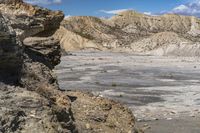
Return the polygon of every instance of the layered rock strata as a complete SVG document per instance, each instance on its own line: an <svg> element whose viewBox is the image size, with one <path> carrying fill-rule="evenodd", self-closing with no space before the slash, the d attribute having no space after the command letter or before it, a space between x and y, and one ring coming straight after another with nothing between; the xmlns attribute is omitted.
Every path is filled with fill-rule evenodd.
<svg viewBox="0 0 200 133"><path fill-rule="evenodd" d="M64 17L64 14L60 11L51 11L45 8L42 8L37 6L33 6L23 2L22 0L2 0L2 3L0 0L0 10L4 16L8 17L8 18L11 23L11 25L16 32L18 36L20 39L21 40L25 39L26 37L33 36L40 36L38 37L44 36L46 37L51 35L58 29L60 25L60 21L62 21ZM6 2L6 7L5 5Z"/></svg>
<svg viewBox="0 0 200 133"><path fill-rule="evenodd" d="M175 55L176 53L180 53L176 55L187 56L199 56L199 53L195 49L195 48L199 49L200 43L199 37L200 35L200 21L198 18L191 16L185 16L172 14L168 14L159 16L151 16L143 14L133 11L124 11L108 19L103 19L95 17L84 16L70 17L63 21L61 27L54 36L60 40L61 40L62 48L68 51L80 50L85 49L91 49L115 51L120 51L138 53L144 53L152 51L157 50L156 52L152 52L152 54L155 53L163 55ZM190 54L190 53L189 49L195 52L194 54ZM181 50L185 50L184 54ZM64 35L71 34L68 36Z"/></svg>

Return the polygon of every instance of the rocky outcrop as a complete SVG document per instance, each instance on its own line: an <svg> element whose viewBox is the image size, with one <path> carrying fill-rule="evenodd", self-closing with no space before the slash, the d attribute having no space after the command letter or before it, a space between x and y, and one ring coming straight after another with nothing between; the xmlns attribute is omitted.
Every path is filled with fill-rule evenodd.
<svg viewBox="0 0 200 133"><path fill-rule="evenodd" d="M49 99L34 91L29 91L24 88L10 86L1 84L0 91L0 105L1 103L0 110L0 132L7 133L27 132L32 133L38 132L40 133L44 133L48 132L50 133L75 132L73 122L69 112L70 105L66 103L64 108L62 108Z"/></svg>
<svg viewBox="0 0 200 133"><path fill-rule="evenodd" d="M60 62L60 52L59 41L54 40L52 37L44 38L27 38L24 42L20 42L15 32L12 27L9 23L9 19L5 16L0 15L0 21L1 19L0 28L0 34L1 32L0 41L0 47L1 55L0 62L1 66L0 73L1 71L0 80L0 104L1 102L0 111L0 132L49 132L53 133L62 132L77 132L70 110L70 100L67 96L62 94L59 90L56 79L52 72L53 67Z"/></svg>
<svg viewBox="0 0 200 133"><path fill-rule="evenodd" d="M41 37L29 37L24 40L23 43L25 47L25 52L35 60L38 60L38 62L42 62L43 63L51 69L52 69L57 65L60 63L60 56L61 56L60 52L60 48L59 41L55 39L52 37L45 37L47 38Z"/></svg>
<svg viewBox="0 0 200 133"><path fill-rule="evenodd" d="M17 0L11 0L9 1L1 1L0 8L3 15L0 15L0 95L0 132L7 133L27 132L32 133L38 132L39 133L75 133L80 132L91 133L110 132L108 133L125 132L138 132L135 128L134 118L131 112L125 107L118 103L89 94L85 94L81 92L61 91L58 86L56 78L51 70L60 62L61 51L59 41L55 39L51 35L58 28L63 16L60 12L53 12L36 6L32 6ZM22 13L26 10L25 14ZM22 20L28 20L23 22ZM45 34L48 32L51 34Z"/></svg>
<svg viewBox="0 0 200 133"><path fill-rule="evenodd" d="M194 44L194 46L198 45L199 47L200 43L199 37L200 35L200 19L190 16L185 16L179 15L169 14L158 16L151 16L143 14L133 11L126 11L118 14L109 19L103 19L92 17L71 17L67 19L62 22L62 26L57 32L56 37L61 40L62 46L66 51L92 48L101 50L122 51L126 51L138 53L144 53L158 49L163 48L165 49L167 45L173 45L175 49L174 50L180 51L182 45L184 45L186 49L185 50ZM69 34L71 31L71 36L66 37L65 34ZM166 56L169 52L165 52Z"/></svg>
<svg viewBox="0 0 200 133"><path fill-rule="evenodd" d="M64 14L60 11L51 11L45 8L42 8L37 6L33 6L25 3L21 0L1 0L0 3L0 10L2 13L3 14L8 17L8 18L11 23L11 25L16 32L18 36L21 40L25 39L26 37L33 36L49 36L53 34L54 34L55 30L57 30L58 29L60 25L60 21L62 21L64 17ZM5 5L6 2L6 7Z"/></svg>
<svg viewBox="0 0 200 133"><path fill-rule="evenodd" d="M1 45L3 48L3 56L1 60L1 67L5 67L5 69L1 69L2 73L6 72L7 77L15 78L15 84L19 84L24 87L34 90L42 83L46 82L51 84L57 86L56 78L53 76L52 71L55 65L59 64L60 60L60 48L59 41L50 36L58 29L61 22L64 16L62 12L56 11L52 11L39 7L30 5L25 3L21 0L11 0L9 1L5 0L0 2L0 10L4 17L1 18L6 21L1 21L5 24L2 24L2 31L5 31L2 34L2 41ZM9 25L6 30L5 26L4 26L7 22ZM30 36L34 36L34 38L26 38ZM3 79L9 80L4 77L3 75ZM52 34L46 34L46 32L50 33ZM23 41L21 44L20 40ZM8 65L3 65L6 63ZM10 81L14 81L13 79Z"/></svg>
<svg viewBox="0 0 200 133"><path fill-rule="evenodd" d="M113 133L135 133L139 132L135 127L135 119L131 111L119 103L99 97L94 96L91 94L86 94L79 92L67 92L67 93L73 102L71 106L71 110L72 110L75 121L76 121L77 127L81 133L106 133L104 132Z"/></svg>
<svg viewBox="0 0 200 133"><path fill-rule="evenodd" d="M46 83L53 85L58 87L56 78L52 72L51 70L57 65L60 63L60 59L61 55L60 52L60 48L59 41L51 37L45 38L31 37L33 38L28 38L24 40L24 49L25 55L23 67L21 75L20 85L21 84L25 87L32 89L30 90L35 90L35 88L39 87L41 84Z"/></svg>

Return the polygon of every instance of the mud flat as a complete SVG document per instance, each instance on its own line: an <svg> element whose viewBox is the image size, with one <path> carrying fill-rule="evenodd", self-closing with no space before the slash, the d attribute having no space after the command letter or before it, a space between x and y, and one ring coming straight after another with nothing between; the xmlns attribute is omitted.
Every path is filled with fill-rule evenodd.
<svg viewBox="0 0 200 133"><path fill-rule="evenodd" d="M200 117L200 59L195 57L166 57L158 56L138 55L123 53L95 52L83 51L81 52L73 52L72 55L64 56L63 55L61 64L57 67L55 71L58 77L60 88L67 90L77 90L88 91L98 95L119 101L131 108L138 121L138 125L147 129L147 133L171 133L200 133L200 123L199 125Z"/></svg>

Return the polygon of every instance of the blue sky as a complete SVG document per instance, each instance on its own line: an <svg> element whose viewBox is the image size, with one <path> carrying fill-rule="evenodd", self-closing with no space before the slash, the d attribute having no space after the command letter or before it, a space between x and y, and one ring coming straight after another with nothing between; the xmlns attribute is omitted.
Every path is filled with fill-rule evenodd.
<svg viewBox="0 0 200 133"><path fill-rule="evenodd" d="M127 10L129 9L134 10L148 14L152 14L173 13L188 15L200 16L200 0L24 0L32 4L35 4L55 10L62 10L65 14L67 16L95 16L102 17L111 16L116 13L122 11Z"/></svg>

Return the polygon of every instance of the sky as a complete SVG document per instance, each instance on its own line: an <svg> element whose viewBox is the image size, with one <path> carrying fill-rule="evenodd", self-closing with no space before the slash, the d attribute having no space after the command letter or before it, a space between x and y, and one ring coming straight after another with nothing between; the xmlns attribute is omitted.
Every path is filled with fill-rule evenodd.
<svg viewBox="0 0 200 133"><path fill-rule="evenodd" d="M62 10L65 14L66 17L73 16L90 16L105 17L109 17L121 11L130 10L136 10L136 11L150 15L156 15L168 13L173 13L185 15L190 15L200 17L200 0L23 0L25 1L32 4L41 6L54 10Z"/></svg>

